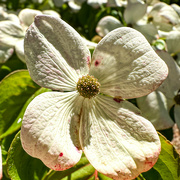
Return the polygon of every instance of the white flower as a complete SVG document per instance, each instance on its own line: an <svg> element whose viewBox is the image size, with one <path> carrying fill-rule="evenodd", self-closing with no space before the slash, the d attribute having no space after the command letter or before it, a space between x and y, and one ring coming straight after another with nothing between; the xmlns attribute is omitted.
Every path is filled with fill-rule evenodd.
<svg viewBox="0 0 180 180"><path fill-rule="evenodd" d="M34 17L37 15L46 14L48 13L57 17L58 17L58 13L57 13L54 11L41 11L27 8L20 11L16 20L16 21L5 20L0 22L0 45L2 44L3 47L6 47L6 49L0 48L2 50L0 53L1 57L7 56L8 54L13 53L13 49L11 48L15 48L16 53L20 60L24 62L25 64L24 47L24 39L25 33L27 29L32 23L34 21ZM6 58L3 59L2 62L4 62L8 59ZM6 53L5 55L3 54L1 55L1 53L4 53L5 51ZM18 18L18 22L17 20Z"/></svg>
<svg viewBox="0 0 180 180"><path fill-rule="evenodd" d="M100 20L97 25L96 30L97 34L102 37L103 37L111 31L117 28L122 27L123 27L123 24L116 18L112 16L106 16L101 19Z"/></svg>
<svg viewBox="0 0 180 180"><path fill-rule="evenodd" d="M168 70L166 65L153 50L142 34L131 28L124 27L116 29L108 34L100 41L95 49L91 59L90 53L87 47L82 40L81 36L69 25L59 18L43 15L38 15L35 19L34 23L30 26L25 37L25 53L27 65L33 80L42 86L53 90L53 92L47 92L38 96L31 102L27 108L22 122L21 137L22 145L26 152L32 156L41 159L45 165L54 170L65 170L75 165L79 161L83 150L90 163L94 166L96 170L114 179L132 179L138 176L142 172L149 170L156 163L161 147L159 138L152 124L141 116L139 110L132 104L122 98L135 98L148 94L157 88L167 76Z"/></svg>
<svg viewBox="0 0 180 180"><path fill-rule="evenodd" d="M169 5L165 3L161 2L154 4L153 8L151 10L148 14L149 21L151 21L159 30L164 31L171 31L173 27L174 26L180 23L180 19L176 11Z"/></svg>
<svg viewBox="0 0 180 180"><path fill-rule="evenodd" d="M3 24L2 26L1 22L6 21L11 23L12 22L18 22L18 17L14 14L8 14L5 9L1 6L0 7L0 34L2 34ZM12 55L14 51L15 50L11 47L4 45L4 44L1 40L0 42L0 63L5 63ZM9 33L9 30L6 31ZM0 37L2 36L4 35L0 35Z"/></svg>
<svg viewBox="0 0 180 180"><path fill-rule="evenodd" d="M112 7L122 7L127 5L127 0L108 0L107 6Z"/></svg>
<svg viewBox="0 0 180 180"><path fill-rule="evenodd" d="M137 101L138 105L142 112L144 116L145 117L152 122L152 123L157 130L161 130L165 129L170 128L174 125L174 123L169 114L170 113L170 109L174 106L174 117L176 123L177 123L179 130L180 128L180 96L179 92L180 88L180 69L179 67L171 56L167 52L163 51L157 51L158 55L165 61L169 68L169 74L167 78L157 90L153 92L146 96L139 98L137 98Z"/></svg>
<svg viewBox="0 0 180 180"><path fill-rule="evenodd" d="M157 29L152 23L148 23L147 18L147 4L144 3L144 2L136 0L132 1L129 0L126 8L125 8L123 16L124 16L124 19L127 25L128 26L132 27L142 33L151 44L153 41L153 40L157 39L158 30ZM104 16L98 23L96 29L97 34L103 37L104 36L108 33L114 29L119 28L117 27L122 27L123 25L119 20L112 16Z"/></svg>

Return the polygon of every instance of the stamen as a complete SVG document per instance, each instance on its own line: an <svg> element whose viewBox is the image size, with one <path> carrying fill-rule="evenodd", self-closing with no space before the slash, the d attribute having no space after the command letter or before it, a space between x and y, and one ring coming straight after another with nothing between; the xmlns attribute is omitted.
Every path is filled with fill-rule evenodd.
<svg viewBox="0 0 180 180"><path fill-rule="evenodd" d="M76 87L80 95L86 98L90 98L89 99L96 96L100 91L100 84L94 76L86 75L87 76L83 76L80 78L79 79L77 83L77 87Z"/></svg>

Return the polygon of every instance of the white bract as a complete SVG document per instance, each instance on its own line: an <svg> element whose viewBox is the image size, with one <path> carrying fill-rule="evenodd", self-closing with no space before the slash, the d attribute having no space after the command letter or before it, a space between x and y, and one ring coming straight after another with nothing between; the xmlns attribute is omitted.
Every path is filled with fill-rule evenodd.
<svg viewBox="0 0 180 180"><path fill-rule="evenodd" d="M158 55L165 61L169 68L169 74L167 78L157 90L153 92L146 96L139 98L137 98L137 101L138 105L142 112L144 116L145 117L152 122L156 129L161 130L165 129L170 128L174 125L174 123L169 114L170 113L170 109L174 106L174 117L176 123L177 123L179 130L180 128L180 96L179 92L180 88L180 69L179 67L171 56L167 52L163 51L157 51Z"/></svg>
<svg viewBox="0 0 180 180"><path fill-rule="evenodd" d="M176 54L180 52L180 31L173 31L169 32L169 33L166 38L167 49L170 54Z"/></svg>
<svg viewBox="0 0 180 180"><path fill-rule="evenodd" d="M171 31L174 26L180 23L179 15L177 13L171 6L165 3L161 2L155 4L154 5L151 11L148 13L149 21L151 21L159 30L164 31Z"/></svg>
<svg viewBox="0 0 180 180"><path fill-rule="evenodd" d="M167 76L168 70L166 65L153 50L142 34L131 28L123 27L112 31L103 38L98 44L94 51L91 59L90 53L86 45L82 40L81 36L70 26L61 19L45 15L37 15L34 22L28 29L25 38L25 55L28 69L33 80L39 85L54 90L39 95L28 105L23 119L21 133L21 139L22 145L26 152L32 156L41 159L45 165L54 170L61 171L69 168L75 165L79 160L83 151L90 163L94 166L96 170L114 179L126 180L135 178L142 172L146 171L153 167L157 160L161 149L160 141L157 133L152 124L141 116L139 109L125 99L143 96L151 92L157 88Z"/></svg>
<svg viewBox="0 0 180 180"><path fill-rule="evenodd" d="M106 16L101 19L100 20L97 25L96 30L97 34L102 37L103 37L111 31L117 28L122 27L123 27L123 25L119 20L112 16Z"/></svg>
<svg viewBox="0 0 180 180"><path fill-rule="evenodd" d="M124 12L124 18L127 24L133 24L139 20L146 14L147 8L147 4L146 4L143 2L137 0L131 1L133 0L128 0L128 3L126 8Z"/></svg>
<svg viewBox="0 0 180 180"><path fill-rule="evenodd" d="M145 36L149 43L151 43L155 40L157 39L158 31L156 27L151 23L148 23L147 16L147 4L146 4L143 2L137 0L131 1L133 0L129 0L126 8L125 8L123 16L124 16L124 19L127 25L128 26L132 27L140 32ZM112 16L104 16L98 23L96 29L97 34L103 37L104 36L108 33L114 29L119 28L117 27L122 27L123 25L119 20Z"/></svg>
<svg viewBox="0 0 180 180"><path fill-rule="evenodd" d="M41 11L27 8L20 11L16 20L11 21L9 20L5 20L0 22L0 62L4 62L7 60L6 55L8 58L10 53L11 54L13 53L13 49L11 48L15 48L16 53L20 60L24 62L25 62L24 49L24 39L25 33L27 29L32 23L34 21L34 17L37 15L46 14L50 14L57 17L60 17L60 15L54 11L51 10ZM3 58L1 61L1 57ZM18 18L18 22L17 20ZM2 48L1 46L2 44Z"/></svg>
<svg viewBox="0 0 180 180"><path fill-rule="evenodd" d="M18 17L14 14L8 14L5 9L1 6L0 5L0 40L3 32L4 35L4 30L5 31L10 32L8 28L6 31L3 27L4 23L1 23L5 21L6 21L10 23L12 22L16 23L20 22L19 21ZM2 42L4 41L0 41L0 63L5 63L12 55L14 51L15 50L11 47L7 46Z"/></svg>
<svg viewBox="0 0 180 180"><path fill-rule="evenodd" d="M88 1L84 0L69 0L68 4L73 11L79 11L81 8L82 4L86 2L86 3L94 8L97 8L101 6L102 5L106 4L107 2L107 0L86 0Z"/></svg>
<svg viewBox="0 0 180 180"><path fill-rule="evenodd" d="M108 0L107 5L107 6L114 7L120 7L128 5L127 4L127 0Z"/></svg>

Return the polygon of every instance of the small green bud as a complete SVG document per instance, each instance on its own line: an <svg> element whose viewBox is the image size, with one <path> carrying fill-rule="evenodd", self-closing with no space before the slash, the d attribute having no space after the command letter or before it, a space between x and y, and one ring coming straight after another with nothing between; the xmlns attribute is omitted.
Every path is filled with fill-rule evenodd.
<svg viewBox="0 0 180 180"><path fill-rule="evenodd" d="M87 76L83 76L80 78L79 79L77 83L77 87L76 87L80 95L86 98L90 98L89 99L96 96L100 91L100 84L94 76L86 75Z"/></svg>

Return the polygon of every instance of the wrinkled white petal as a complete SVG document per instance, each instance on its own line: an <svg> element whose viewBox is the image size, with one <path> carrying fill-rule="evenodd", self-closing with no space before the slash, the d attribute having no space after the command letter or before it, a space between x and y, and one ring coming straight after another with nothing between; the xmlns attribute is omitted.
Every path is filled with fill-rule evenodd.
<svg viewBox="0 0 180 180"><path fill-rule="evenodd" d="M21 26L17 23L12 21L6 20L8 21L1 21L0 24L0 43L3 45L11 47L15 46L16 42L23 38L24 38L24 33Z"/></svg>
<svg viewBox="0 0 180 180"><path fill-rule="evenodd" d="M157 130L161 130L166 129L173 127L174 123L169 114L170 109L173 105L175 103L171 100L166 99L166 98L163 93L162 93L159 91L155 91L146 96L141 97L136 99L137 101L138 106L142 112L143 117L144 117L150 121L154 126Z"/></svg>
<svg viewBox="0 0 180 180"><path fill-rule="evenodd" d="M169 53L176 53L180 52L180 31L171 31L167 37L166 39L167 49Z"/></svg>
<svg viewBox="0 0 180 180"><path fill-rule="evenodd" d="M25 151L32 156L38 158L48 167L54 170L58 171L67 169L75 165L79 160L81 156L81 150L79 150L79 116L82 105L83 98L79 96L76 92L69 92L65 93L57 92L46 92L36 97L28 106L24 115L22 124L21 133L21 139L22 145Z"/></svg>
<svg viewBox="0 0 180 180"><path fill-rule="evenodd" d="M9 20L14 22L18 24L20 24L20 21L17 15L13 14L8 14L6 18L6 20Z"/></svg>
<svg viewBox="0 0 180 180"><path fill-rule="evenodd" d="M0 63L5 63L12 55L14 51L14 50L15 49L11 48L5 46L1 46L0 44Z"/></svg>
<svg viewBox="0 0 180 180"><path fill-rule="evenodd" d="M157 26L158 28L159 29L163 31L171 31L173 26L179 23L180 22L179 17L175 10L169 5L165 4L167 3L160 2L160 3L155 4L152 9L149 13L148 15L152 20L153 24Z"/></svg>
<svg viewBox="0 0 180 180"><path fill-rule="evenodd" d="M129 24L133 24L137 22L139 20L145 15L147 8L147 4L139 2L131 3L129 2L131 1L129 1L127 6L124 12L124 18L126 23Z"/></svg>
<svg viewBox="0 0 180 180"><path fill-rule="evenodd" d="M163 60L159 58L143 35L139 32L131 28L123 27L114 30L107 34L99 43L94 51L90 70L90 74L97 78L100 84L101 84L100 89L102 93L114 96L120 96L124 98L134 98L143 96L148 94L157 88L167 76L168 70L166 65Z"/></svg>
<svg viewBox="0 0 180 180"><path fill-rule="evenodd" d="M33 22L36 15L41 15L42 13L41 11L32 9L24 8L26 9L21 10L18 15L20 21L22 26L24 27L24 30L26 30Z"/></svg>
<svg viewBox="0 0 180 180"><path fill-rule="evenodd" d="M103 37L111 31L117 28L122 27L123 27L122 23L119 20L112 16L106 16L102 18L98 23L96 29L97 34L102 37Z"/></svg>
<svg viewBox="0 0 180 180"><path fill-rule="evenodd" d="M50 15L60 18L61 17L60 14L53 10L45 10L41 12L46 15Z"/></svg>
<svg viewBox="0 0 180 180"><path fill-rule="evenodd" d="M160 0L146 0L146 4L151 5L153 5L160 2Z"/></svg>
<svg viewBox="0 0 180 180"><path fill-rule="evenodd" d="M24 47L24 39L21 39L23 40L18 41L15 46L15 50L16 54L21 61L25 63Z"/></svg>
<svg viewBox="0 0 180 180"><path fill-rule="evenodd" d="M0 6L0 21L5 20L8 15L4 7Z"/></svg>
<svg viewBox="0 0 180 180"><path fill-rule="evenodd" d="M82 36L82 40L85 45L86 43L86 46L90 49L94 49L97 45L97 43L90 41L83 37Z"/></svg>
<svg viewBox="0 0 180 180"><path fill-rule="evenodd" d="M76 12L80 10L81 8L82 3L86 1L84 0L77 1L73 0L70 0L68 3L68 4L72 10Z"/></svg>
<svg viewBox="0 0 180 180"><path fill-rule="evenodd" d="M40 85L48 88L63 91L68 91L75 90L76 84L80 75L88 73L90 60L91 60L90 53L86 45L82 41L82 37L69 25L59 18L54 17L46 15L40 15L35 17L35 21L29 28L26 35L25 40L25 55L27 66L30 72L32 79Z"/></svg>
<svg viewBox="0 0 180 180"><path fill-rule="evenodd" d="M157 39L157 37L156 37L158 33L157 28L152 24L147 24L143 25L134 25L133 28L137 30L143 34L150 44L152 44L153 40Z"/></svg>
<svg viewBox="0 0 180 180"><path fill-rule="evenodd" d="M121 101L117 102L111 98L104 96L99 95L98 97L91 100L87 99L86 98L83 104L82 115L80 126L80 140L82 148L87 158L97 171L102 173L114 179L128 180L133 179L143 172L148 170L153 167L157 160L160 152L161 147L160 143L159 138L153 126L150 122L139 115L140 111L132 104L127 101Z"/></svg>
<svg viewBox="0 0 180 180"><path fill-rule="evenodd" d="M107 3L107 0L87 0L87 4L88 4L94 8L98 8L102 5Z"/></svg>
<svg viewBox="0 0 180 180"><path fill-rule="evenodd" d="M171 32L169 32L158 30L159 39L160 38L165 38L170 35L168 34Z"/></svg>
<svg viewBox="0 0 180 180"><path fill-rule="evenodd" d="M108 0L107 6L112 7L120 7L128 5L127 4L127 0Z"/></svg>
<svg viewBox="0 0 180 180"><path fill-rule="evenodd" d="M31 0L34 2L32 3L37 3L41 4L44 0Z"/></svg>
<svg viewBox="0 0 180 180"><path fill-rule="evenodd" d="M174 107L174 113L175 121L177 125L177 126L179 129L180 131L180 105L176 104Z"/></svg>
<svg viewBox="0 0 180 180"><path fill-rule="evenodd" d="M158 89L168 98L171 99L175 98L174 97L177 93L180 88L180 69L179 67L172 57L167 52L163 51L157 51L157 54L164 60L167 65L169 69L169 73L166 79L161 85Z"/></svg>
<svg viewBox="0 0 180 180"><path fill-rule="evenodd" d="M176 12L180 17L180 6L176 4L172 3L174 4L171 4L171 6Z"/></svg>

